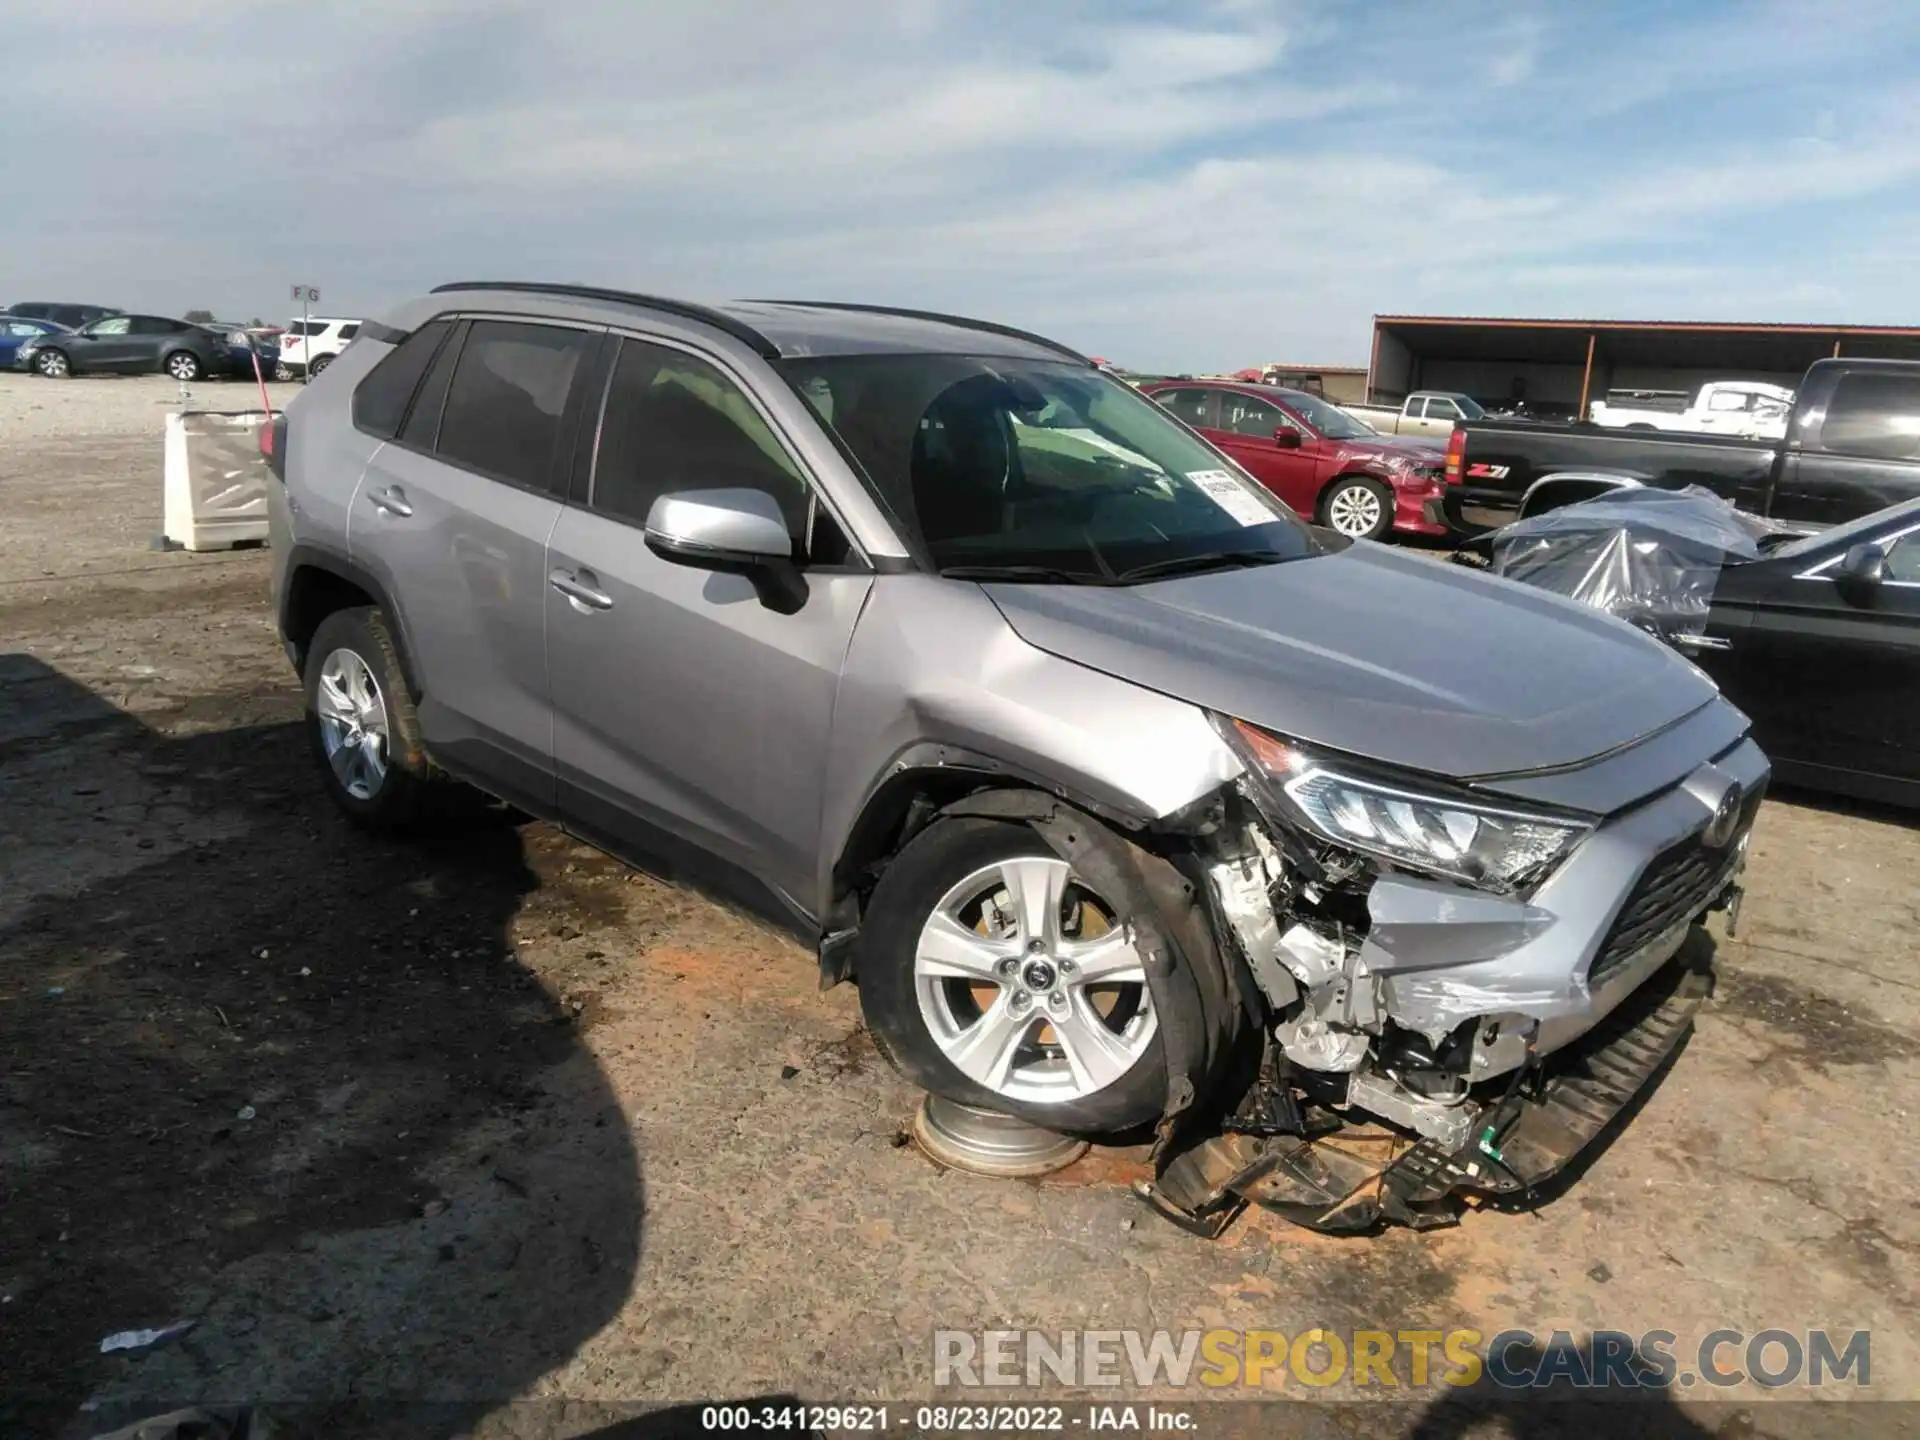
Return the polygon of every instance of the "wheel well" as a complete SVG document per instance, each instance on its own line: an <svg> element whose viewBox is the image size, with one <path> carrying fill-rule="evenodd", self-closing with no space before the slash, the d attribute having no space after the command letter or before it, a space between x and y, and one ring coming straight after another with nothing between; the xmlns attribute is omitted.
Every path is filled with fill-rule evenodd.
<svg viewBox="0 0 1920 1440"><path fill-rule="evenodd" d="M333 572L317 566L298 567L289 578L281 619L282 636L293 648L296 665L304 672L308 647L322 622L330 615L341 610L376 605L378 600L357 584Z"/></svg>
<svg viewBox="0 0 1920 1440"><path fill-rule="evenodd" d="M984 788L1033 788L1010 785L1005 779L982 772L947 768L908 770L889 777L870 798L850 830L833 873L835 904L847 899L859 907L877 879L879 868L921 831L942 808Z"/></svg>

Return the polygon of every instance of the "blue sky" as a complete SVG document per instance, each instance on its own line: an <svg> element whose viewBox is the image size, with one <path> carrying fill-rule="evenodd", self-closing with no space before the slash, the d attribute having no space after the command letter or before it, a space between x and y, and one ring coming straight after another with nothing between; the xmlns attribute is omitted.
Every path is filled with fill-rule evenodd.
<svg viewBox="0 0 1920 1440"><path fill-rule="evenodd" d="M957 310L1041 329L1088 350L1143 367L1214 368L1274 360L1364 362L1374 312L1920 324L1920 4L1913 0L1293 4L1274 0L410 0L94 0L3 7L0 54L45 58L11 73L0 128L9 199L0 299L92 300L140 309L282 315L289 281L321 285L327 310L360 313L451 278L552 278L684 294L855 298Z"/></svg>

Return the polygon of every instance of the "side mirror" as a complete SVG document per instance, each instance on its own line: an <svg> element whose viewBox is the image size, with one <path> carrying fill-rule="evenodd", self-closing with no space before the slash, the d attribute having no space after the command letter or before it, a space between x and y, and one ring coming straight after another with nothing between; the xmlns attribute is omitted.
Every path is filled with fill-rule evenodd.
<svg viewBox="0 0 1920 1440"><path fill-rule="evenodd" d="M1303 442L1300 432L1288 426L1276 427L1274 434L1274 442L1278 448L1286 449L1299 448Z"/></svg>
<svg viewBox="0 0 1920 1440"><path fill-rule="evenodd" d="M1860 543L1849 547L1832 574L1837 588L1848 603L1863 604L1875 594L1887 577L1886 552L1882 546L1871 543Z"/></svg>
<svg viewBox="0 0 1920 1440"><path fill-rule="evenodd" d="M748 489L715 489L673 492L659 496L649 510L644 535L646 546L664 561L689 567L742 575L751 579L763 604L787 614L799 608L806 598L806 583L793 560L793 543L778 503L766 492Z"/></svg>

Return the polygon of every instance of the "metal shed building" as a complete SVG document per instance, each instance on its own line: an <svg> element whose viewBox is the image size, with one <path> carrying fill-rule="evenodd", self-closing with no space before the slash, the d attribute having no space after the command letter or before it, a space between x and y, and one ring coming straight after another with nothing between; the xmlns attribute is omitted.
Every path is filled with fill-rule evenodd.
<svg viewBox="0 0 1920 1440"><path fill-rule="evenodd" d="M1884 327L1446 317L1376 315L1368 377L1368 396L1376 404L1398 404L1410 391L1428 389L1463 392L1492 408L1520 399L1542 415L1584 418L1588 403L1612 390L1691 390L1708 380L1745 379L1795 386L1813 360L1841 354L1864 358L1920 359L1920 327Z"/></svg>

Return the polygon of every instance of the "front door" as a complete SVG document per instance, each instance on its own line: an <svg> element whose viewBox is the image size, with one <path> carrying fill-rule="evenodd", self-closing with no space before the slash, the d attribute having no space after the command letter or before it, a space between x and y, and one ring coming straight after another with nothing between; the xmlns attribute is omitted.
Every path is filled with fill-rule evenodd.
<svg viewBox="0 0 1920 1440"><path fill-rule="evenodd" d="M1776 760L1823 770L1920 782L1920 732L1913 723L1920 710L1920 528L1893 539L1887 546L1888 579L1868 595L1848 595L1830 576L1837 557L1813 566L1777 559L1728 570L1720 582L1709 632L1727 647L1701 656L1704 666L1753 720L1756 742Z"/></svg>
<svg viewBox="0 0 1920 1440"><path fill-rule="evenodd" d="M598 332L550 324L476 320L442 347L398 436L374 453L351 505L350 554L382 583L393 598L421 690L420 723L430 751L504 797L546 812L553 808L552 727L545 652L546 543L561 513L558 476L570 467L573 426Z"/></svg>
<svg viewBox="0 0 1920 1440"><path fill-rule="evenodd" d="M76 371L115 372L133 368L141 352L142 341L132 335L133 316L121 315L102 320L77 332L62 342L69 355Z"/></svg>
<svg viewBox="0 0 1920 1440"><path fill-rule="evenodd" d="M587 494L562 514L550 541L545 602L560 808L570 821L605 842L683 865L692 876L731 889L743 879L776 901L789 916L818 919L823 900L814 893L828 743L844 657L873 580L865 565L850 561L844 539L806 481L802 467L743 387L710 360L675 346L629 338L619 342ZM667 562L646 547L643 528L654 499L671 492L723 488L761 489L778 499L805 564L806 599L790 614L763 605L749 578Z"/></svg>
<svg viewBox="0 0 1920 1440"><path fill-rule="evenodd" d="M1318 498L1317 471L1320 461L1315 449L1317 439L1270 401L1236 392L1220 391L1218 428L1208 437L1254 477L1303 517L1312 519Z"/></svg>

